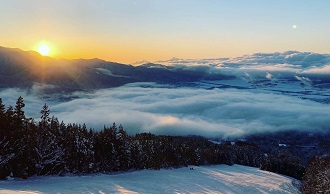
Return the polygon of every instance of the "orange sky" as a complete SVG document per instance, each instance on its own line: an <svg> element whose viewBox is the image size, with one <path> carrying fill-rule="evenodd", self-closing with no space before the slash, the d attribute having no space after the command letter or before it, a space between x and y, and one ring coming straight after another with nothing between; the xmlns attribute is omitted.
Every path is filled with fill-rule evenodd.
<svg viewBox="0 0 330 194"><path fill-rule="evenodd" d="M258 52L271 52L292 50L330 53L330 40L328 36L330 28L327 24L330 19L330 13L327 9L330 5L330 1L311 1L303 0L297 1L271 0L267 1L259 0L247 1L243 0L221 1L207 0L203 1L191 0L176 1L172 0L164 1L140 0L107 0L91 1L69 0L71 1L57 0L42 1L36 0L3 0L0 9L0 17L1 31L0 46L19 48L26 50L37 50L38 45L45 40L51 48L50 56L58 58L97 58L124 63L132 63L143 60L151 61L168 59L173 57L184 58L206 58L231 57Z"/></svg>

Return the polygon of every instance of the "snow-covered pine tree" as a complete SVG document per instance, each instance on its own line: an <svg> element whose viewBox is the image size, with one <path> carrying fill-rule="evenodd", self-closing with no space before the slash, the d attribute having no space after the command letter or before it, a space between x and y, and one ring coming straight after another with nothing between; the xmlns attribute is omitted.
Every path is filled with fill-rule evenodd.
<svg viewBox="0 0 330 194"><path fill-rule="evenodd" d="M42 175L53 174L57 173L64 162L63 159L64 151L60 145L58 141L58 137L56 135L56 131L58 131L59 124L57 120L51 120L49 116L50 115L50 111L48 108L47 104L45 104L40 112L41 114L41 120L39 123L38 130L36 138L36 144L34 150L34 162L36 166L36 170L38 175ZM56 126L56 129L52 129L51 126ZM56 124L53 122L57 122Z"/></svg>
<svg viewBox="0 0 330 194"><path fill-rule="evenodd" d="M115 147L117 130L117 129L114 122L114 124L112 127L108 128L104 126L104 129L97 134L95 138L95 151L96 149L95 155L95 159L97 163L98 168L103 171L112 171L116 170L116 167L117 155Z"/></svg>
<svg viewBox="0 0 330 194"><path fill-rule="evenodd" d="M77 161L76 162L78 171L83 173L92 172L95 166L94 165L94 137L93 131L90 130L89 133L85 124L81 125L83 126L78 126L77 130L78 130L75 137L75 152Z"/></svg>
<svg viewBox="0 0 330 194"><path fill-rule="evenodd" d="M15 157L10 161L9 165L12 169L10 170L13 172L14 176L21 176L26 169L26 160L27 146L28 148L27 141L27 121L25 115L24 109L25 105L23 97L20 96L17 100L14 109L10 106L7 110L7 117L8 131L10 135L10 146L13 151L15 155Z"/></svg>
<svg viewBox="0 0 330 194"><path fill-rule="evenodd" d="M7 114L5 109L5 105L3 103L1 97L0 100L0 179L2 179L6 177L10 172L9 165L8 165L11 160L15 157L15 154L10 144L11 136L8 125L9 125L9 122L7 118ZM9 112L12 113L12 111Z"/></svg>
<svg viewBox="0 0 330 194"><path fill-rule="evenodd" d="M307 194L322 193L330 193L330 156L315 156L310 162L306 168L305 174L304 175L303 180L304 186L303 184L302 192Z"/></svg>
<svg viewBox="0 0 330 194"><path fill-rule="evenodd" d="M23 97L20 96L17 100L16 103L14 110L14 118L16 130L22 130L23 126L25 122L25 114L23 109L25 106L24 100Z"/></svg>
<svg viewBox="0 0 330 194"><path fill-rule="evenodd" d="M130 165L130 149L128 136L121 124L118 128L118 132L116 135L116 151L117 155L116 168L119 170L125 170L129 169Z"/></svg>

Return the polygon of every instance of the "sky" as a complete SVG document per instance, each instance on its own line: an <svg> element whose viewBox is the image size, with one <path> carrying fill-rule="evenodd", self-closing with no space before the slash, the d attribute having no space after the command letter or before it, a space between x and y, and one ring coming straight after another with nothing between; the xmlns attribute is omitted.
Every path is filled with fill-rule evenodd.
<svg viewBox="0 0 330 194"><path fill-rule="evenodd" d="M290 50L307 51L321 53L330 53L330 25L328 25L330 18L330 1L326 0L248 0L117 0L49 0L45 1L37 0L0 0L0 46L18 48L25 50L37 50L42 42L46 42L51 49L50 56L57 58L99 58L114 62L129 63L145 60L152 61L169 59L174 57L181 58L206 58L233 57L260 52L264 53Z"/></svg>

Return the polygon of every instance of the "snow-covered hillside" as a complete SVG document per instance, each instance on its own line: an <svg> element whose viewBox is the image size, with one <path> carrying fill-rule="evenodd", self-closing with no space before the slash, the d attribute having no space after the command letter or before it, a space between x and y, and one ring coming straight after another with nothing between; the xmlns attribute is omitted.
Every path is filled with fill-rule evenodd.
<svg viewBox="0 0 330 194"><path fill-rule="evenodd" d="M113 175L99 175L56 177L34 177L24 180L0 181L0 194L23 193L153 193L225 193L251 193L255 194L260 193L299 193L299 191L292 182L299 183L296 179L260 170L257 168L248 167L239 165L230 166L224 165L216 165L214 166L203 166L199 167L193 166L194 170L189 170L192 167L169 170L151 170L137 171Z"/></svg>

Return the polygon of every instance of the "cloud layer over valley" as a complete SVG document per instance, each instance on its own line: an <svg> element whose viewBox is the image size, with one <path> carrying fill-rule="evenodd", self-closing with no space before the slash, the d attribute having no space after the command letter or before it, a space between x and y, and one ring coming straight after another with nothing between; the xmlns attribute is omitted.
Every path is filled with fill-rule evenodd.
<svg viewBox="0 0 330 194"><path fill-rule="evenodd" d="M183 69L194 69L198 71L203 71L211 73L227 73L235 75L239 72L247 72L251 71L264 72L270 72L304 74L330 74L330 54L321 54L309 52L287 51L282 53L278 52L272 53L257 53L250 55L245 55L240 57L232 58L204 59L183 59L173 58L168 60L156 61L156 63L172 66Z"/></svg>
<svg viewBox="0 0 330 194"><path fill-rule="evenodd" d="M49 106L55 116L66 122L77 123L85 123L90 127L97 129L102 129L104 124L108 126L114 122L122 124L129 133L150 132L158 134L181 135L201 135L211 137L237 136L259 132L266 132L295 129L300 130L322 131L329 130L330 122L330 106L295 97L272 94L231 89L222 90L218 89L211 90L188 88L159 88L151 83L149 88L132 85L111 89L98 90L92 93L77 92L72 95L80 97L79 98L64 102L48 101ZM13 95L22 95L27 105L26 112L36 118L42 104L40 99L33 95L15 90L5 90L0 93L6 105L14 105L14 101L9 101Z"/></svg>
<svg viewBox="0 0 330 194"><path fill-rule="evenodd" d="M35 81L23 89L17 89L9 88L0 90L0 96L6 105L14 105L18 96L23 96L27 105L25 110L28 116L38 119L40 109L45 101L55 116L67 123L85 123L90 127L97 129L102 129L104 125L108 126L115 122L123 125L126 130L132 134L143 132L150 132L158 134L181 135L200 135L212 137L221 136L239 136L252 133L291 130L329 131L330 121L330 55L305 52L288 51L283 53L260 53L233 58L209 59L203 59L199 60L174 58L169 60L145 64L139 67L116 64L99 60L83 61L74 61L78 79L61 79L57 82L51 79L47 82L40 83ZM77 87L73 87L68 90L64 90L70 84ZM44 69L50 76L52 71Z"/></svg>

